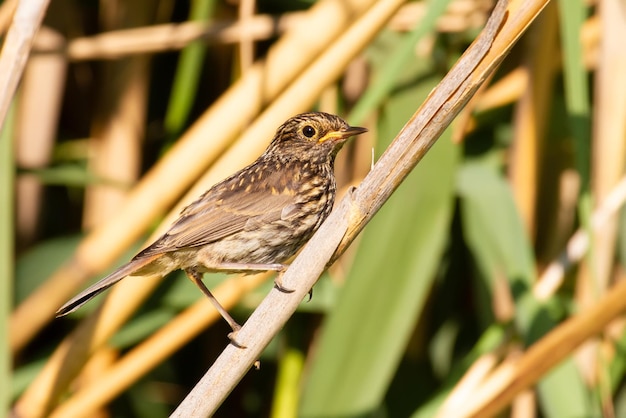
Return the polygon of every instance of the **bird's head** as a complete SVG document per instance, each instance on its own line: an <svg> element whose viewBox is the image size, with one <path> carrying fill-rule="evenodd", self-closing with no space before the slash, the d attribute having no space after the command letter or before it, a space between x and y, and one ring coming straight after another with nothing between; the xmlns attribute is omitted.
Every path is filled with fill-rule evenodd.
<svg viewBox="0 0 626 418"><path fill-rule="evenodd" d="M341 118L335 115L321 112L311 112L297 115L289 119L279 127L268 151L273 152L288 153L295 152L302 156L314 155L333 158L343 145L350 137L364 133L367 129L359 127L353 127Z"/></svg>

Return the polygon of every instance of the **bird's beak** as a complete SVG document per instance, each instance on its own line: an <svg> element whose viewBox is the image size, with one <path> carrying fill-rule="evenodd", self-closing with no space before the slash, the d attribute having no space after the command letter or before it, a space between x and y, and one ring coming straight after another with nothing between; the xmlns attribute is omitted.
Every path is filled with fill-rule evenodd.
<svg viewBox="0 0 626 418"><path fill-rule="evenodd" d="M368 131L366 128L358 127L348 127L347 129L338 131L331 131L321 138L320 138L318 142L321 143L331 140L337 141L338 140L343 140L348 138L352 136L359 135Z"/></svg>

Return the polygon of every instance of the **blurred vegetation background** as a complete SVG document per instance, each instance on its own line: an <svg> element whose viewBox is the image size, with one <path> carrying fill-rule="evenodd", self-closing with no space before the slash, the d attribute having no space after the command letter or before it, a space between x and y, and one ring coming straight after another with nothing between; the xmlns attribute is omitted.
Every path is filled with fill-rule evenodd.
<svg viewBox="0 0 626 418"><path fill-rule="evenodd" d="M370 134L348 145L338 159L336 173L343 190L358 182L482 28L495 2L488 0L369 1L139 0L77 1L51 1L2 132L0 258L5 324L9 324L1 355L13 368L1 371L3 413L12 410L18 417L163 417L172 412L227 344L227 329L197 289L181 275L117 285L101 309L102 297L63 320L53 320L54 311L68 298L133 255L201 191L255 159L270 140L276 127L291 115L313 109L340 114L352 124L368 126ZM260 370L251 370L216 414L225 417L461 417L468 413L470 403L508 391L507 374L534 375L532 388L518 388L501 417L626 417L626 335L621 304L604 323L574 328L568 336L585 342L576 345L557 331L569 318L588 318L626 273L626 213L623 209L626 155L626 9L620 0L563 0L550 2L500 67L338 262L317 283L312 301L306 302L262 355ZM204 279L242 323L273 285L270 276L228 277L216 274ZM523 369L529 346L550 338L567 353L566 360L541 371ZM6 32L16 0L0 4L0 28Z"/></svg>

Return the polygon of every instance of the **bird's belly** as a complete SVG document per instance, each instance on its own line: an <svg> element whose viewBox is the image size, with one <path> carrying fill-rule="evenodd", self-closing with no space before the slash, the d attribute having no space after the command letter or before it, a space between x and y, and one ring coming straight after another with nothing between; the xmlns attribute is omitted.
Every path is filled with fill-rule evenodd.
<svg viewBox="0 0 626 418"><path fill-rule="evenodd" d="M290 228L286 225L279 225L273 224L262 226L252 231L243 231L207 245L199 251L198 259L202 260L207 270L211 270L211 265L218 265L223 263L236 264L264 264L283 263L293 256L315 231L317 225L306 227L302 225Z"/></svg>

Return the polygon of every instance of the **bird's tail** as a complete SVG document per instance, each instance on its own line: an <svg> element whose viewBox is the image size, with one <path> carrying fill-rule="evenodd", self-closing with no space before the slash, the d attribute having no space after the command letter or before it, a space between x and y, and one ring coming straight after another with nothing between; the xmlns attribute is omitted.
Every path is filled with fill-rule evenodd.
<svg viewBox="0 0 626 418"><path fill-rule="evenodd" d="M118 282L127 276L132 274L149 264L163 254L154 255L156 256L135 259L117 269L113 272L83 291L67 302L60 308L56 312L56 317L62 317L76 310L86 303L91 299Z"/></svg>

